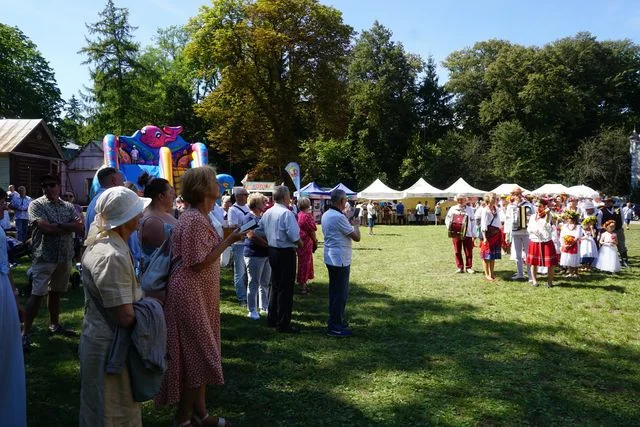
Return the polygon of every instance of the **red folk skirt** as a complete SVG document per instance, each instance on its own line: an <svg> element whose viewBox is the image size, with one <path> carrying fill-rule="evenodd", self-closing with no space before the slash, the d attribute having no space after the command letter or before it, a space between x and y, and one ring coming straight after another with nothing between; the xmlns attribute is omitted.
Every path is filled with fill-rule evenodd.
<svg viewBox="0 0 640 427"><path fill-rule="evenodd" d="M526 263L532 266L541 266L550 267L558 265L558 255L556 251L554 243L551 240L546 242L537 242L529 241Z"/></svg>

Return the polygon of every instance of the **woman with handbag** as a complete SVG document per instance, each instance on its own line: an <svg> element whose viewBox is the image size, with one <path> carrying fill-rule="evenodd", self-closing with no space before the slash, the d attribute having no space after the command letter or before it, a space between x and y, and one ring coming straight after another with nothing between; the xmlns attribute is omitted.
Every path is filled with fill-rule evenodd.
<svg viewBox="0 0 640 427"><path fill-rule="evenodd" d="M483 235L483 239L480 248L480 255L482 259L485 279L492 282L496 280L495 271L495 259L501 259L502 243L502 235L500 213L496 204L497 198L494 193L488 193L483 197L486 205L482 212L481 221L481 230Z"/></svg>
<svg viewBox="0 0 640 427"><path fill-rule="evenodd" d="M247 270L248 283L247 290L247 299L248 317L253 320L258 320L260 316L258 308L262 314L267 314L268 309L270 285L271 269L268 256L268 245L266 240L266 236L258 234L254 231L248 231L244 249L244 259ZM258 224L262 216L267 197L260 193L253 193L248 196L247 204L250 210L247 216L248 220L255 220Z"/></svg>
<svg viewBox="0 0 640 427"><path fill-rule="evenodd" d="M105 368L116 328L133 328L136 322L133 303L141 297L127 241L136 229L145 207L150 203L149 199L141 198L125 187L118 186L107 189L99 197L95 206L96 215L86 242L86 248L82 260L82 280L85 292L85 311L79 348L81 381L79 426L99 426L120 425L135 426L142 425L140 405L133 399L130 375L126 363L119 374L105 375Z"/></svg>
<svg viewBox="0 0 640 427"><path fill-rule="evenodd" d="M148 262L155 249L161 246L164 241L170 238L172 228L178 223L173 214L173 210L175 198L175 192L173 188L166 179L150 177L147 173L143 173L138 179L138 183L143 189L143 194L145 198L149 198L151 202L145 210L137 231L137 235L140 245L139 274L144 273Z"/></svg>

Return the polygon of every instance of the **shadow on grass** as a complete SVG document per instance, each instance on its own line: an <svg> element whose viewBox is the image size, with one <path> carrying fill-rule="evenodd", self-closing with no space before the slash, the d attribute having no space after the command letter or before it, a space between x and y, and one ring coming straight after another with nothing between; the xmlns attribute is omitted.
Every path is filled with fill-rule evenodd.
<svg viewBox="0 0 640 427"><path fill-rule="evenodd" d="M240 315L224 315L223 320L223 347L226 384L215 402L239 425L388 425L475 424L580 424L631 425L639 419L640 411L634 403L640 396L640 370L637 365L640 353L630 346L615 346L578 339L578 345L569 345L560 337L575 332L565 327L540 324L523 324L486 318L477 307L435 299L417 300L395 299L353 284L347 310L354 336L348 339L333 339L325 336L327 315L326 283L316 283L317 291L303 298L296 295L294 321L303 325L302 334L282 336L263 326L262 322L249 322Z"/></svg>
<svg viewBox="0 0 640 427"><path fill-rule="evenodd" d="M209 388L207 397L210 413L226 415L237 425L327 426L448 425L472 424L493 425L553 425L562 424L635 425L640 417L640 368L637 363L640 353L632 345L615 345L583 339L571 328L540 323L520 323L489 316L479 307L438 299L401 299L374 292L353 282L346 312L355 335L348 339L333 339L325 336L327 313L327 282L314 283L312 295L295 296L294 321L302 324L303 330L300 335L281 335L264 326L264 319L252 323L237 304L229 270L224 270L221 294L223 302L222 328L225 386ZM76 352L77 339L45 338L43 334L36 339L44 346L27 359L29 383L28 397L29 425L75 425L79 408L79 376ZM170 423L174 409L143 406L143 425L164 426ZM82 289L70 293L64 303L65 310L82 308Z"/></svg>

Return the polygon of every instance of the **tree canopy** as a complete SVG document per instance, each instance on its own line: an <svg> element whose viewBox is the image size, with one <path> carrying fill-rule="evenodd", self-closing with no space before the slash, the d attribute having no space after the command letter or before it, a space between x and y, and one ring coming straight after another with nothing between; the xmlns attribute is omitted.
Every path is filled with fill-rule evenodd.
<svg viewBox="0 0 640 427"><path fill-rule="evenodd" d="M50 125L55 125L59 119L59 115L63 102L52 70L37 48L35 44L17 28L8 26L0 23L0 117L34 119L43 119Z"/></svg>

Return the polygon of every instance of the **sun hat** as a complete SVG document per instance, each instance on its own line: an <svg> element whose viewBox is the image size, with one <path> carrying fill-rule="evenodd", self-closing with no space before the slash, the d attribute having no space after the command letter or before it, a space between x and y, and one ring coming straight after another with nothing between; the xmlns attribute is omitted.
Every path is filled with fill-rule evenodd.
<svg viewBox="0 0 640 427"><path fill-rule="evenodd" d="M150 198L139 197L136 193L125 187L117 186L108 189L102 193L99 197L95 208L96 214L94 222L99 231L111 230L131 220L144 210L151 202Z"/></svg>
<svg viewBox="0 0 640 427"><path fill-rule="evenodd" d="M139 197L136 193L123 186L117 186L105 190L99 197L95 207L96 215L89 231L86 244L89 246L98 238L100 234L106 231L111 230L126 223L134 218L142 212L151 202L150 198Z"/></svg>

